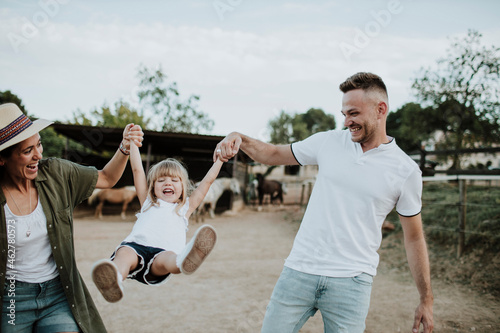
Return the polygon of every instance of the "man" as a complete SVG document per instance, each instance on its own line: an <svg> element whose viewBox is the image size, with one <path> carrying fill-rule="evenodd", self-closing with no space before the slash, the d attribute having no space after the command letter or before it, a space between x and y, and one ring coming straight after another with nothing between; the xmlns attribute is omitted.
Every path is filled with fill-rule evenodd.
<svg viewBox="0 0 500 333"><path fill-rule="evenodd" d="M339 86L343 93L342 112L347 130L335 130L317 133L302 141L287 145L271 145L236 132L230 134L218 144L214 156L226 161L241 149L256 161L270 165L319 165L319 170L316 183L290 254L273 292L265 315L262 333L297 332L317 310L321 311L324 322L325 332L363 332L368 311L372 283L379 260L377 252L382 240L381 227L386 217L395 206L399 215L404 234L405 246L409 265L420 295L420 303L415 312L413 331L417 333L422 322L425 333L433 331L433 296L431 288L428 256L420 212L421 206L422 178L419 168L396 144L395 139L386 135L386 119L389 108L387 90L381 78L371 73L356 73Z"/></svg>

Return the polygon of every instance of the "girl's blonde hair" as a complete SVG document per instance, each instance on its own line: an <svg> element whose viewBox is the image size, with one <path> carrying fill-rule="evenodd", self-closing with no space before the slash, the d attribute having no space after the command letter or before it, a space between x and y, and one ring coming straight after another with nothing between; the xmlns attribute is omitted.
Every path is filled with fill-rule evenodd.
<svg viewBox="0 0 500 333"><path fill-rule="evenodd" d="M172 158L168 158L151 167L149 171L147 176L148 192L148 196L154 206L159 206L158 199L154 192L154 186L156 181L161 177L176 177L180 179L182 184L182 193L178 200L178 204L174 212L178 213L180 209L186 202L190 188L190 183L187 170L183 164L177 160ZM151 207L147 207L145 210L149 209Z"/></svg>

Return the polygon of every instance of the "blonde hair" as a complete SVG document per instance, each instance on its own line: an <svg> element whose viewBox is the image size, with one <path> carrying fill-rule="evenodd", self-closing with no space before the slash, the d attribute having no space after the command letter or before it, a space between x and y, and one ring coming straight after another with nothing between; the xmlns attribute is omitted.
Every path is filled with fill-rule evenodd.
<svg viewBox="0 0 500 333"><path fill-rule="evenodd" d="M158 200L154 192L155 182L161 177L176 177L180 179L182 184L182 193L177 203L178 204L175 210L177 214L182 206L186 203L188 195L190 191L190 183L186 167L182 163L175 159L171 158L167 158L151 167L148 173L147 178L148 190L147 194L152 203L152 205L157 206L159 205ZM151 206L145 209L144 211L148 210Z"/></svg>

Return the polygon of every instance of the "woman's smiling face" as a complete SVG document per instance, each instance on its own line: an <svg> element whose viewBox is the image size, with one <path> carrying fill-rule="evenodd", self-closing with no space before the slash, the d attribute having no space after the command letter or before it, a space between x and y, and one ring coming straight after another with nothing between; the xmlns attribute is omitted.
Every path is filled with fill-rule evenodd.
<svg viewBox="0 0 500 333"><path fill-rule="evenodd" d="M9 157L0 157L0 165L3 166L7 174L13 179L17 179L21 180L26 179L33 180L36 178L38 171L38 163L42 158L43 148L38 132L36 134L25 140L17 144Z"/></svg>

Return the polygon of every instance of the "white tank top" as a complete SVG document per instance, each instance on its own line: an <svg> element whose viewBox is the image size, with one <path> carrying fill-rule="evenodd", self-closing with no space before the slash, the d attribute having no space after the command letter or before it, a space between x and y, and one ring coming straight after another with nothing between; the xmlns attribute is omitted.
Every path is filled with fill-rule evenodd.
<svg viewBox="0 0 500 333"><path fill-rule="evenodd" d="M38 200L36 209L30 214L22 216L14 215L6 204L4 208L6 218L8 246L6 278L31 283L41 283L53 279L59 275L56 264L53 258L46 225L46 218L41 205L40 200Z"/></svg>
<svg viewBox="0 0 500 333"><path fill-rule="evenodd" d="M181 207L178 215L175 211L178 204L169 203L159 199L157 206L151 206L151 202L148 197L142 205L141 212L137 214L138 219L134 225L132 232L126 237L125 242L134 242L142 245L164 249L168 251L172 251L178 254L182 251L186 243L186 234L188 223L187 217L185 216L189 208L189 197L183 207Z"/></svg>

